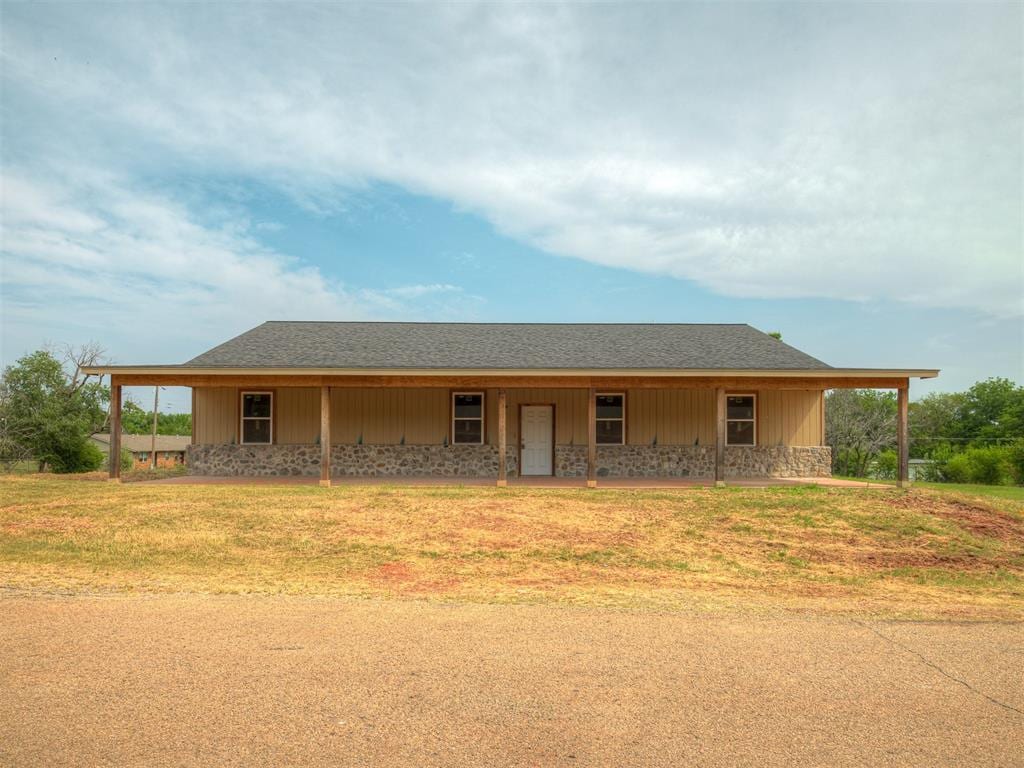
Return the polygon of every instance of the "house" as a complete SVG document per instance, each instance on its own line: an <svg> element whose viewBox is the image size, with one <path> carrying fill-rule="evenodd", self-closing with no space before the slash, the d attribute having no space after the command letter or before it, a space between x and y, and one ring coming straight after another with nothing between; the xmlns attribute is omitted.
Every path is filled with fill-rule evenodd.
<svg viewBox="0 0 1024 768"><path fill-rule="evenodd" d="M157 466L170 467L186 463L186 455L191 443L191 436L156 435ZM151 435L137 435L121 434L120 449L131 452L135 467L147 467L152 465L153 439ZM110 435L106 433L97 433L90 438L105 454L109 453Z"/></svg>
<svg viewBox="0 0 1024 768"><path fill-rule="evenodd" d="M801 477L830 475L831 455L824 439L824 391L840 387L893 388L899 392L900 478L907 478L906 423L909 379L935 377L939 371L835 368L745 324L556 324L313 322L269 321L180 365L96 366L88 372L111 375L113 433L120 418L121 388L128 385L192 387L193 435L188 451L189 473L204 475L310 475L329 485L333 476L488 477L505 486L508 477L550 476L579 478L593 488L602 477L703 477L722 485L727 477ZM111 462L111 478L118 478L117 462Z"/></svg>

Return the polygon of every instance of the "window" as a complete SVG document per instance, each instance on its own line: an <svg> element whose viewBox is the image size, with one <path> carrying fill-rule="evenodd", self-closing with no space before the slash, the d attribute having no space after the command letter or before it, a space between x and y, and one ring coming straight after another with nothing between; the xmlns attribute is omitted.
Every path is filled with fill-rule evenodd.
<svg viewBox="0 0 1024 768"><path fill-rule="evenodd" d="M625 395L621 393L596 395L596 443L601 444L623 444L625 435Z"/></svg>
<svg viewBox="0 0 1024 768"><path fill-rule="evenodd" d="M484 432L484 394L480 392L469 393L455 392L452 396L452 443L457 444L482 444Z"/></svg>
<svg viewBox="0 0 1024 768"><path fill-rule="evenodd" d="M727 395L727 445L747 445L752 446L756 444L756 396L752 394Z"/></svg>
<svg viewBox="0 0 1024 768"><path fill-rule="evenodd" d="M272 444L272 418L273 396L272 392L242 392L241 397L241 444Z"/></svg>

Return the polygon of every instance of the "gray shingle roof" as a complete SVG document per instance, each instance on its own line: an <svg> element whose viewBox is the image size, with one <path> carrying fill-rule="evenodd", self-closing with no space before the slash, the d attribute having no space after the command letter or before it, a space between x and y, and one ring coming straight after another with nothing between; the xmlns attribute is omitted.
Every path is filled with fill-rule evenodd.
<svg viewBox="0 0 1024 768"><path fill-rule="evenodd" d="M822 369L830 366L745 324L541 324L269 321L192 359L184 366L203 368L484 369L756 369L795 370Z"/></svg>

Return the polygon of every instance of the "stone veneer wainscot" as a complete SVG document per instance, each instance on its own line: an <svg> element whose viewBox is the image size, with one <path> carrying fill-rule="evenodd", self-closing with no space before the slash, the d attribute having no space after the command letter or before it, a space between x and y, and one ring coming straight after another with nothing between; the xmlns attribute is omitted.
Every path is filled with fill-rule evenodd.
<svg viewBox="0 0 1024 768"><path fill-rule="evenodd" d="M498 449L490 445L380 445L346 444L331 446L331 476L396 477L428 476L447 477L498 477ZM218 444L189 446L188 455L189 474L224 476L319 476L320 449L319 445L252 445ZM664 477L706 479L713 477L715 446L622 445L597 448L597 477ZM827 446L792 447L782 446L729 447L725 451L726 477L826 477L831 475L831 448ZM555 475L562 477L586 477L587 446L560 446L555 447ZM517 474L517 453L513 447L506 453L509 477Z"/></svg>

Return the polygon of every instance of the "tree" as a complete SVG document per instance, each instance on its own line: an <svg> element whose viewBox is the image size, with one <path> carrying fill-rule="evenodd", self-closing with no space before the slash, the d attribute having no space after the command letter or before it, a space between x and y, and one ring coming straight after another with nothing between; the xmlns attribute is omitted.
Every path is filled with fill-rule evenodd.
<svg viewBox="0 0 1024 768"><path fill-rule="evenodd" d="M991 378L975 384L963 395L964 399L959 414L957 436L966 440L977 441L981 444L997 439L1005 440L1017 438L1024 434L1024 387L1018 387L1010 380L1003 378Z"/></svg>
<svg viewBox="0 0 1024 768"><path fill-rule="evenodd" d="M895 393L870 390L832 390L827 396L825 411L826 417L826 441L833 449L833 470L838 474L866 477L869 463L882 451L894 447L896 440L896 419L897 405Z"/></svg>
<svg viewBox="0 0 1024 768"><path fill-rule="evenodd" d="M108 418L109 390L102 384L102 377L84 373L83 367L100 362L103 352L98 346L93 344L82 347L65 347L61 361L48 350L41 350L20 358L15 364L5 369L0 384L0 417L2 441L0 446L11 458L29 456L38 461L41 470L48 466L58 472L85 471L98 468L102 461L102 452L87 440L91 434L103 428Z"/></svg>
<svg viewBox="0 0 1024 768"><path fill-rule="evenodd" d="M131 400L127 400L122 407L122 422L123 432L127 434L151 434L152 430L153 415L152 411L147 411ZM158 421L158 435L191 435L192 418L190 414L180 414L160 413Z"/></svg>
<svg viewBox="0 0 1024 768"><path fill-rule="evenodd" d="M1005 378L992 378L976 383L965 392L930 394L909 406L910 456L933 459L927 471L933 478L948 481L993 483L1015 476L1017 482L1024 482L1024 388ZM826 440L833 448L833 468L837 473L863 476L871 461L889 460L878 455L895 444L895 395L867 390L848 390L829 392L826 402Z"/></svg>
<svg viewBox="0 0 1024 768"><path fill-rule="evenodd" d="M122 406L121 418L122 430L124 434L145 434L150 431L152 422L151 417L145 410L132 400L126 399Z"/></svg>
<svg viewBox="0 0 1024 768"><path fill-rule="evenodd" d="M948 450L953 444L952 438L959 437L961 413L966 399L965 393L930 393L915 403L910 403L908 416L910 440L910 456L917 458L931 457L936 451Z"/></svg>

